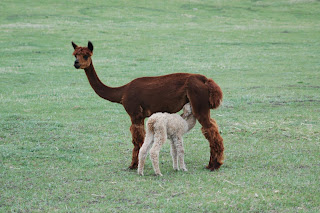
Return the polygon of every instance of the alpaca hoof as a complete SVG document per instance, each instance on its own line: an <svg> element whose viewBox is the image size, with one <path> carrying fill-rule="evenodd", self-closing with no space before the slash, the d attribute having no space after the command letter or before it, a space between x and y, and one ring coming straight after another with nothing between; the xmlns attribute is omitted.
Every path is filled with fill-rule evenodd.
<svg viewBox="0 0 320 213"><path fill-rule="evenodd" d="M223 163L215 162L213 168L214 166L214 169L218 170L221 166Z"/></svg>
<svg viewBox="0 0 320 213"><path fill-rule="evenodd" d="M209 167L211 168L206 168L211 171L215 171L216 169L213 167Z"/></svg>
<svg viewBox="0 0 320 213"><path fill-rule="evenodd" d="M216 162L212 165L210 164L205 168L208 169L211 171L218 170L221 166L223 164Z"/></svg>
<svg viewBox="0 0 320 213"><path fill-rule="evenodd" d="M212 166L210 165L209 165L205 167L206 169L211 170L212 170Z"/></svg>
<svg viewBox="0 0 320 213"><path fill-rule="evenodd" d="M135 170L138 168L138 165L134 165L136 164L129 166L128 169Z"/></svg>
<svg viewBox="0 0 320 213"><path fill-rule="evenodd" d="M188 171L187 168L182 168L183 171Z"/></svg>
<svg viewBox="0 0 320 213"><path fill-rule="evenodd" d="M139 172L137 173L141 176L144 176L143 172Z"/></svg>
<svg viewBox="0 0 320 213"><path fill-rule="evenodd" d="M155 175L157 176L164 176L160 173L159 173L157 174Z"/></svg>

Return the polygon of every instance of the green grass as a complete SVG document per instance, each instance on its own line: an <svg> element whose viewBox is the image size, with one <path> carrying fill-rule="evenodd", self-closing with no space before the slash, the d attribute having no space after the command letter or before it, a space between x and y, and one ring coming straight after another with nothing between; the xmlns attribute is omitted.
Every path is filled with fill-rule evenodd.
<svg viewBox="0 0 320 213"><path fill-rule="evenodd" d="M2 0L0 4L0 171L0 212L230 212L320 212L320 206L320 123L319 119L320 107L320 2L315 0L245 1L95 1L91 3L82 0L66 1L16 1ZM168 143L163 147L160 158L163 177L154 177L150 160L146 161L145 176L141 177L134 171L126 170L131 161L131 149L130 120L122 106L103 100L96 95L90 86L83 71L74 69L71 40L80 45L86 45L88 40L92 41L95 47L93 59L98 74L103 82L111 86L120 86L137 77L162 75L177 72L201 73L215 80L224 91L224 104L217 110L212 111L211 116L217 120L224 139L226 161L218 172L210 172L204 169L209 159L209 146L201 133L199 124L185 137L186 161L188 172L173 172Z"/></svg>

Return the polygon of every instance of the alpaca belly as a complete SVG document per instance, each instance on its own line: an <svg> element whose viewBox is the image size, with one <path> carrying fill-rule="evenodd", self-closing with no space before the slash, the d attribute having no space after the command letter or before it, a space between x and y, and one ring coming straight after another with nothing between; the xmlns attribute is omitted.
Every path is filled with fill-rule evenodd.
<svg viewBox="0 0 320 213"><path fill-rule="evenodd" d="M175 113L181 110L183 107L188 101L187 96L182 95L180 96L176 96L168 98L164 96L161 96L157 98L157 102L156 103L154 102L146 103L146 105L145 109L147 112L151 112L151 114L158 112L162 112Z"/></svg>
<svg viewBox="0 0 320 213"><path fill-rule="evenodd" d="M158 85L147 86L143 88L137 87L135 91L130 90L130 91L126 99L128 99L128 102L133 103L139 104L143 109L143 114L147 116L157 112L164 112L175 113L181 110L184 105L189 101L187 95L185 87L183 87L181 82L178 84L170 82L166 84L162 84Z"/></svg>
<svg viewBox="0 0 320 213"><path fill-rule="evenodd" d="M184 119L179 115L173 115L172 119L167 123L167 129L168 139L169 139L178 135L183 135L186 127L186 123Z"/></svg>

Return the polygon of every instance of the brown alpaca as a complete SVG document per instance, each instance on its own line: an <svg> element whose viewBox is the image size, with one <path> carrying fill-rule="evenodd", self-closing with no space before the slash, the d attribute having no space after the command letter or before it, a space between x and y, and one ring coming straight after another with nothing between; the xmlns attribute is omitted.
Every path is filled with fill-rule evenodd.
<svg viewBox="0 0 320 213"><path fill-rule="evenodd" d="M129 115L132 123L130 130L132 134L132 142L134 146L132 153L132 161L129 168L136 169L138 165L138 158L139 150L142 145L145 136L144 119L157 112L162 112L175 113L181 110L186 103L190 102L194 115L202 126L202 132L209 143L210 149L210 159L207 168L212 171L219 168L223 163L224 157L224 151L223 140L218 131L218 126L214 120L210 118L210 109L214 109L218 107L222 100L222 92L219 86L211 79L209 79L202 75L185 73L178 73L155 77L144 77L135 79L125 85L118 87L109 87L102 83L95 72L91 57L93 54L93 45L89 40L88 47L81 47L72 42L74 49L73 55L76 57L74 64L75 69L84 69L90 84L95 92L102 98L113 102L122 104Z"/></svg>

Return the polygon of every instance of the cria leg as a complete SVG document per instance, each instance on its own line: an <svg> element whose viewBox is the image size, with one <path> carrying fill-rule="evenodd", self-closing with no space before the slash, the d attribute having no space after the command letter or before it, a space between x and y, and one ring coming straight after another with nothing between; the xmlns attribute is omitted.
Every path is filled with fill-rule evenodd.
<svg viewBox="0 0 320 213"><path fill-rule="evenodd" d="M173 169L175 170L179 170L178 165L177 151L176 146L174 142L174 139L172 138L170 139L171 145L171 154L173 162Z"/></svg>
<svg viewBox="0 0 320 213"><path fill-rule="evenodd" d="M182 137L178 137L176 143L175 142L177 149L177 150L179 161L180 167L183 171L187 171L187 170L184 160L184 150L183 141Z"/></svg>
<svg viewBox="0 0 320 213"><path fill-rule="evenodd" d="M154 135L152 133L148 132L147 131L146 137L144 143L140 149L139 154L138 172L139 175L143 175L143 173L145 162L146 157L154 142Z"/></svg>
<svg viewBox="0 0 320 213"><path fill-rule="evenodd" d="M162 176L161 171L160 173L159 162L159 153L162 145L165 143L166 139L166 133L164 128L163 131L159 131L155 132L154 137L154 142L153 146L150 151L150 159L151 157L153 167L156 175Z"/></svg>

